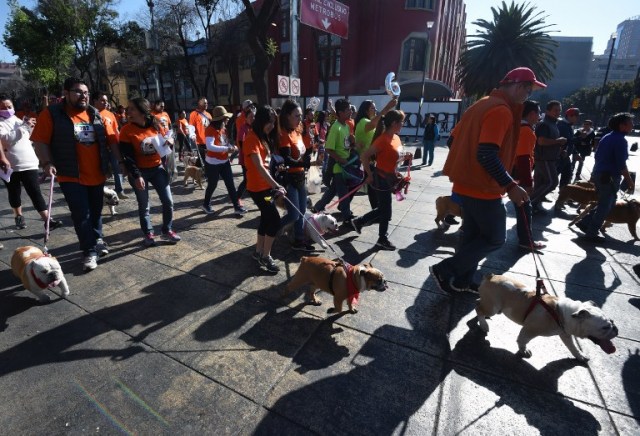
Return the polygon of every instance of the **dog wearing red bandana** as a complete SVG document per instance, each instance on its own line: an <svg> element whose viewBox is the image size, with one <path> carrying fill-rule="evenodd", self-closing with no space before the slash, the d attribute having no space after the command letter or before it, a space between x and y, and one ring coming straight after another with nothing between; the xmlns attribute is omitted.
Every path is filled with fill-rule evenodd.
<svg viewBox="0 0 640 436"><path fill-rule="evenodd" d="M61 267L56 258L42 252L39 248L32 246L24 246L16 249L11 260L11 267L14 275L21 280L26 290L30 291L42 302L46 302L50 301L50 297L44 291L58 286L65 298L70 293L68 285L63 273Z"/></svg>

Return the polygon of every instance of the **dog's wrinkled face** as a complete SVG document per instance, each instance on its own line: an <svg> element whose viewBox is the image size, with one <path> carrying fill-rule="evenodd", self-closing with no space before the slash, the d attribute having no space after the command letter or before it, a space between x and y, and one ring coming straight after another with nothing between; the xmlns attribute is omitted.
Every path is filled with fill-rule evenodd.
<svg viewBox="0 0 640 436"><path fill-rule="evenodd" d="M34 275L43 283L47 284L50 289L58 285L63 276L63 273L61 267L56 259L52 257L45 256L34 260L31 263L31 267Z"/></svg>
<svg viewBox="0 0 640 436"><path fill-rule="evenodd" d="M323 213L313 214L313 219L318 223L320 233L323 234L329 232L337 232L339 227L336 218L331 215L328 215Z"/></svg>
<svg viewBox="0 0 640 436"><path fill-rule="evenodd" d="M360 265L363 270L361 274L364 278L367 285L367 289L372 289L380 292L385 291L388 287L387 281L385 280L384 275L381 271L373 267L369 263Z"/></svg>
<svg viewBox="0 0 640 436"><path fill-rule="evenodd" d="M614 353L616 349L611 340L618 335L618 330L613 321L607 317L601 309L594 304L591 300L583 303L578 310L571 315L571 321L575 323L576 336L587 338L602 348L608 354Z"/></svg>
<svg viewBox="0 0 640 436"><path fill-rule="evenodd" d="M108 206L117 206L119 203L119 199L116 192L110 189L105 189L104 192L104 197L105 201Z"/></svg>

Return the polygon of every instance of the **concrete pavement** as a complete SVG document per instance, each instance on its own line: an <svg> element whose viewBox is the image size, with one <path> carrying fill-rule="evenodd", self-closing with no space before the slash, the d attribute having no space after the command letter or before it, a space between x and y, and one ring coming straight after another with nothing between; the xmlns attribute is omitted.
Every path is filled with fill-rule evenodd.
<svg viewBox="0 0 640 436"><path fill-rule="evenodd" d="M283 268L276 276L259 269L251 258L258 213L250 199L244 200L251 212L244 218L235 218L221 182L214 195L216 215L207 217L199 208L205 191L174 183L175 227L184 240L177 244L143 248L134 198L121 202L117 217L104 217L104 235L112 250L92 273L83 273L69 214L58 188L55 193L54 214L65 219L67 226L53 232L49 247L61 262L72 292L68 299L40 306L11 273L8 260L16 246L42 243L42 225L31 208L25 208L28 229L16 231L5 199L0 219L0 305L0 434L74 434L97 432L112 434L611 434L637 434L640 430L640 328L637 321L640 307L640 279L631 271L640 253L639 242L633 242L625 225L614 225L605 244L597 246L579 240L567 224L571 209L564 215L535 215L533 224L535 237L549 245L537 258L550 293L597 302L618 325L617 352L608 356L590 342L580 340L580 346L592 358L586 366L574 360L558 338L537 338L529 345L534 357L524 360L515 357L518 326L499 315L490 320L491 332L485 337L471 326L475 298L472 294L448 295L437 290L427 267L452 254L458 237L455 226L445 232L436 229L434 200L450 192L450 182L440 174L447 148L437 146L434 166L413 171L408 199L394 203L389 239L399 247L394 253L374 250L377 226L366 227L360 235L344 231L329 240L351 264L367 259L384 272L391 286L385 293L369 292L361 296L358 314L327 315L330 297L322 294L323 306L304 306L300 292L283 301L279 291L297 268L300 255L282 241L275 243L274 256ZM534 286L535 269L532 255L516 246L514 209L509 205L509 242L485 261L481 272L508 273ZM367 196L358 195L353 202L356 215L368 210ZM154 224L160 223L159 201L152 195ZM6 190L1 187L0 198L6 199Z"/></svg>

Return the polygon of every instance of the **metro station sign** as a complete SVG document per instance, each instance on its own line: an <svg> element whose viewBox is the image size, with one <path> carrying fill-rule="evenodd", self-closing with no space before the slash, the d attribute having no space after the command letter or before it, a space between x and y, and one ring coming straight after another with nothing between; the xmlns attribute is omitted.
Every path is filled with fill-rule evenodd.
<svg viewBox="0 0 640 436"><path fill-rule="evenodd" d="M348 29L349 7L344 4L334 0L301 0L301 21L302 23L315 28L338 36L344 39L348 39Z"/></svg>

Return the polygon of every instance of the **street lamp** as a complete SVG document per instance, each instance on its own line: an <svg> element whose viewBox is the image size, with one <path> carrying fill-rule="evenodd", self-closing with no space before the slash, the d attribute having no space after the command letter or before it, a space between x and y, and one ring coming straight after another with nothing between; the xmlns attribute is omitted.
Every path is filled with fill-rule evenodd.
<svg viewBox="0 0 640 436"><path fill-rule="evenodd" d="M603 83L600 92L599 101L598 105L603 117L604 118L604 93L607 80L614 50L615 44L617 38L617 34L615 31L611 36L612 40L611 45L607 66ZM602 123L605 119L601 119Z"/></svg>
<svg viewBox="0 0 640 436"><path fill-rule="evenodd" d="M421 115L422 106L424 101L425 88L426 76L426 71L429 65L428 59L429 35L434 23L433 21L429 21L426 23L427 33L426 31L427 36L425 44L424 61L425 64L423 70L421 96L419 104L419 108L417 117L416 136L416 141L418 138L418 134L420 125Z"/></svg>

